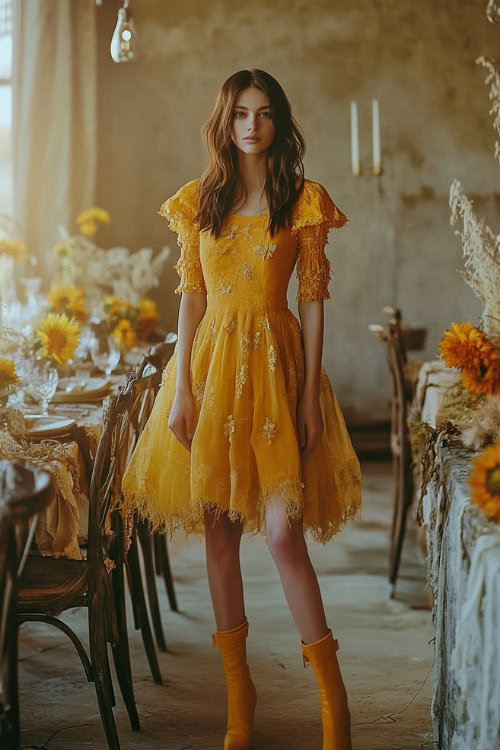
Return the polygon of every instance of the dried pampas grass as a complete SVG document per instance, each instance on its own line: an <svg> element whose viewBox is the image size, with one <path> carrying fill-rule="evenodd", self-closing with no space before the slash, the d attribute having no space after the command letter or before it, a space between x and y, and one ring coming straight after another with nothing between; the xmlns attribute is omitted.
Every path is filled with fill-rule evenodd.
<svg viewBox="0 0 500 750"><path fill-rule="evenodd" d="M487 395L477 408L472 411L470 421L468 426L462 429L461 440L466 447L477 450L489 445L500 442L500 397L493 395Z"/></svg>

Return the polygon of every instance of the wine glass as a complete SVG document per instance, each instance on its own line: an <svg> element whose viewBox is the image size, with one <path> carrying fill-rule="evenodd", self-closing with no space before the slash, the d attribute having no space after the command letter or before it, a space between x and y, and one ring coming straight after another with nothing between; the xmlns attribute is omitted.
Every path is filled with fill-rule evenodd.
<svg viewBox="0 0 500 750"><path fill-rule="evenodd" d="M33 362L31 369L29 381L26 387L27 392L36 400L40 402L42 416L48 416L48 404L54 396L57 388L59 376L56 366L49 359L40 359Z"/></svg>
<svg viewBox="0 0 500 750"><path fill-rule="evenodd" d="M90 347L90 353L95 366L102 370L108 379L111 373L117 366L120 360L121 354L120 350L117 346L112 335L100 334L102 335L94 335Z"/></svg>

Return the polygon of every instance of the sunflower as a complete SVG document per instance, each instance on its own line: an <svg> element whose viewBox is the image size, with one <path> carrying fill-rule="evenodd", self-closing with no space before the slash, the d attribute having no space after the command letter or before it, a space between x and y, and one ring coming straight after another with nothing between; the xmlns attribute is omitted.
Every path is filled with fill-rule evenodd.
<svg viewBox="0 0 500 750"><path fill-rule="evenodd" d="M439 348L441 355L446 363L450 367L459 367L479 371L482 361L489 355L492 345L481 330L469 322L463 323L452 323L450 329L446 330L439 344Z"/></svg>
<svg viewBox="0 0 500 750"><path fill-rule="evenodd" d="M108 224L110 223L110 214L104 209L94 206L80 213L76 219L76 223L79 225L80 232L85 235L90 236L96 233L97 229L97 221Z"/></svg>
<svg viewBox="0 0 500 750"><path fill-rule="evenodd" d="M138 342L136 332L130 320L122 318L113 330L112 334L120 349L128 350L137 345Z"/></svg>
<svg viewBox="0 0 500 750"><path fill-rule="evenodd" d="M468 481L472 489L472 499L476 504L480 506L487 517L492 520L500 521L500 443L496 443L483 451L473 462L473 473L469 476Z"/></svg>
<svg viewBox="0 0 500 750"><path fill-rule="evenodd" d="M126 310L130 310L134 307L131 303L116 296L110 295L102 301L100 305L103 312L110 317L114 315L121 316Z"/></svg>
<svg viewBox="0 0 500 750"><path fill-rule="evenodd" d="M160 320L160 316L155 301L149 298L142 298L137 305L138 310L137 321L140 327L140 334L142 338L146 338L156 326Z"/></svg>
<svg viewBox="0 0 500 750"><path fill-rule="evenodd" d="M461 373L461 378L464 385L469 391L477 393L494 394L500 394L500 350L496 347L492 346L489 352L482 361L479 369L468 368L464 368Z"/></svg>
<svg viewBox="0 0 500 750"><path fill-rule="evenodd" d="M19 240L0 240L0 254L4 254L8 255L12 257L16 260L21 260L25 257L26 253L26 247L25 243Z"/></svg>
<svg viewBox="0 0 500 750"><path fill-rule="evenodd" d="M85 306L85 297L82 289L70 285L60 284L51 287L48 297L49 304L54 310L64 312L74 316L79 323L84 323L90 313Z"/></svg>
<svg viewBox="0 0 500 750"><path fill-rule="evenodd" d="M42 356L51 358L60 364L64 364L72 355L79 343L79 338L80 328L74 318L69 319L66 314L49 313L45 319L37 330L43 347Z"/></svg>
<svg viewBox="0 0 500 750"><path fill-rule="evenodd" d="M2 358L0 358L0 392L7 388L20 382L20 380L15 370L15 364L13 360Z"/></svg>

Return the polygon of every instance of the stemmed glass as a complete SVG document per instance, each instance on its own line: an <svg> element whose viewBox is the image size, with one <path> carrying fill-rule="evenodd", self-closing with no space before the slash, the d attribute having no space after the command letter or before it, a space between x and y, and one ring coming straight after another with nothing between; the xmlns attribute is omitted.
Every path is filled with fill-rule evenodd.
<svg viewBox="0 0 500 750"><path fill-rule="evenodd" d="M104 372L108 379L112 372L117 366L120 360L121 354L120 350L115 343L113 336L110 334L103 334L99 335L95 334L90 345L90 354L95 365Z"/></svg>
<svg viewBox="0 0 500 750"><path fill-rule="evenodd" d="M34 361L31 367L30 377L25 390L36 400L40 402L41 408L41 414L48 417L48 405L56 391L59 377L57 368L49 359L40 359Z"/></svg>

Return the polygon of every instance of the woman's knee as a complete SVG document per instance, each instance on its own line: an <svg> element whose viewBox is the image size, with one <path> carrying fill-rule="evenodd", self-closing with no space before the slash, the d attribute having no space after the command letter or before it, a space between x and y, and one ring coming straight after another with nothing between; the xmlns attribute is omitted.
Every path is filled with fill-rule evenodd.
<svg viewBox="0 0 500 750"><path fill-rule="evenodd" d="M269 514L266 519L266 540L269 548L274 560L286 564L292 564L303 555L303 552L306 547L303 532L303 525L301 519L290 519L289 521L283 513L277 516L274 514Z"/></svg>
<svg viewBox="0 0 500 750"><path fill-rule="evenodd" d="M211 511L205 511L204 516L205 533L207 550L212 554L220 557L226 554L233 554L238 551L243 529L243 523L238 521L231 521L226 512L222 513L217 517L215 513Z"/></svg>

